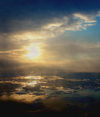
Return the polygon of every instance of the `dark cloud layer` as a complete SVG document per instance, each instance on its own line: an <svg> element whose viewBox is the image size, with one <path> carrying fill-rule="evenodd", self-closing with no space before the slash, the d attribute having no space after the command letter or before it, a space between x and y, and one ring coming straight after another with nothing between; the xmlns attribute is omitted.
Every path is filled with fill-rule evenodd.
<svg viewBox="0 0 100 117"><path fill-rule="evenodd" d="M27 22L27 20L33 20L34 25L34 29L35 28L39 27L34 24L39 24L39 26L45 22L46 18L48 20L53 17L59 17L66 14L70 14L72 12L85 12L85 13L89 12L93 12L98 11L100 2L99 0L86 0L82 1L78 0L64 0L60 1L56 0L55 1L51 0L18 0L9 0L5 1L1 0L0 5L0 28L0 32L12 32L14 29L15 26L17 30L21 28L24 29L29 27L31 30L31 24L21 24L22 26L20 28L20 24L18 22L23 22L23 20ZM22 25L28 25L26 26L28 27L24 26ZM19 28L16 27L19 25ZM13 29L12 27L13 25ZM44 22L41 22L42 21Z"/></svg>

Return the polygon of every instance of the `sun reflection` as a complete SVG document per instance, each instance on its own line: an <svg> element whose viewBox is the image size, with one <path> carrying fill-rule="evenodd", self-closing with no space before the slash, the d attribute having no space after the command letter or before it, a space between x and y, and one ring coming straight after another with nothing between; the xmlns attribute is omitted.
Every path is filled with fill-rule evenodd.
<svg viewBox="0 0 100 117"><path fill-rule="evenodd" d="M38 81L33 81L29 83L28 82L28 86L32 86L33 87L38 84Z"/></svg>
<svg viewBox="0 0 100 117"><path fill-rule="evenodd" d="M30 79L39 80L44 78L41 76L25 76L24 79Z"/></svg>

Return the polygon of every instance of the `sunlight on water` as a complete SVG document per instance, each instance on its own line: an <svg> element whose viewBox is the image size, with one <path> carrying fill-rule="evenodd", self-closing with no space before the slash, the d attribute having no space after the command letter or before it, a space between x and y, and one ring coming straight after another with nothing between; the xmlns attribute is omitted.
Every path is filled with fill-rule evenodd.
<svg viewBox="0 0 100 117"><path fill-rule="evenodd" d="M28 79L37 79L35 80L39 79L42 79L44 77L40 76L26 76L23 78Z"/></svg>
<svg viewBox="0 0 100 117"><path fill-rule="evenodd" d="M38 76L30 75L28 76L22 76L9 78L2 79L1 78L0 83L2 90L0 99L9 100L16 100L26 102L30 102L34 101L38 99L44 98L61 97L66 97L68 100L69 96L71 100L71 97L89 96L93 96L94 94L94 97L100 96L99 91L98 93L99 87L99 81L98 77L97 80L95 77L95 80L90 78L81 78L81 75L80 78L69 78L68 76L64 77L58 76ZM83 93L86 91L88 91L87 93Z"/></svg>

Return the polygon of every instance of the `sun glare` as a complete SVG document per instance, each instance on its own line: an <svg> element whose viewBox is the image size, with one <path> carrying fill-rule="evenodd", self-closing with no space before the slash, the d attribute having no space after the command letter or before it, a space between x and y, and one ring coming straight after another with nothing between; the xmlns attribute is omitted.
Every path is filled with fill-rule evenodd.
<svg viewBox="0 0 100 117"><path fill-rule="evenodd" d="M33 46L29 47L27 50L27 54L24 55L24 57L26 57L28 59L32 60L38 58L40 55L40 51L39 47Z"/></svg>

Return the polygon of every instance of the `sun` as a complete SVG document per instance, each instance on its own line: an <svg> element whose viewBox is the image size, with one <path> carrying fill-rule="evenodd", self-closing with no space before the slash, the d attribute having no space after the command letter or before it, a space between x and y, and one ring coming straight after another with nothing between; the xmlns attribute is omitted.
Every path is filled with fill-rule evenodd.
<svg viewBox="0 0 100 117"><path fill-rule="evenodd" d="M37 59L40 55L40 51L39 47L34 46L30 46L27 50L27 53L23 56L26 57L27 59L34 60L32 59Z"/></svg>

